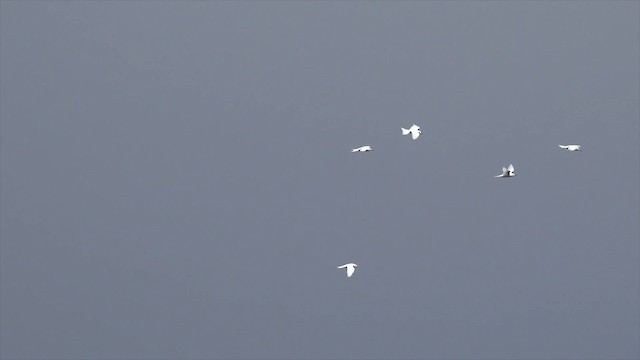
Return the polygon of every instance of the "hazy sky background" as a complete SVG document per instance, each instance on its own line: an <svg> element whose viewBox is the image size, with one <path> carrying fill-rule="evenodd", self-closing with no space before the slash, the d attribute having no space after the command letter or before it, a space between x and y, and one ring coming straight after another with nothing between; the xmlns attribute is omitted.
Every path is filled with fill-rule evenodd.
<svg viewBox="0 0 640 360"><path fill-rule="evenodd" d="M640 357L639 185L640 181L640 1L426 1L422 2L248 1L2 1L0 7L0 105L1 127L0 358L9 359L361 358L474 359L630 359ZM422 125L423 135L417 141L401 136L400 126ZM511 162L519 175L511 180L492 178ZM335 267L351 260L360 266L351 279ZM569 143L582 144L583 153L570 153L557 147ZM372 153L352 154L350 148L372 144Z"/></svg>

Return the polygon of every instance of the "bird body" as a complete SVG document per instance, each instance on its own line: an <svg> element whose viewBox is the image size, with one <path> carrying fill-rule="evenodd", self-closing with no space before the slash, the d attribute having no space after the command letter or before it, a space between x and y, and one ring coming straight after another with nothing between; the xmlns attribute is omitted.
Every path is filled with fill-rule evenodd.
<svg viewBox="0 0 640 360"><path fill-rule="evenodd" d="M512 164L510 164L508 168L502 167L502 174L497 175L494 177L499 178L508 177L512 177L516 176L515 171L515 170Z"/></svg>
<svg viewBox="0 0 640 360"><path fill-rule="evenodd" d="M582 151L580 145L559 145L560 148L565 149L569 151Z"/></svg>
<svg viewBox="0 0 640 360"><path fill-rule="evenodd" d="M352 149L351 153L352 152L363 152L372 151L372 150L371 146L367 145L368 146L364 146L357 148Z"/></svg>
<svg viewBox="0 0 640 360"><path fill-rule="evenodd" d="M417 125L413 124L409 129L404 129L406 128L401 127L402 133L402 135L406 135L411 134L413 140L415 140L420 136L421 132L420 127Z"/></svg>
<svg viewBox="0 0 640 360"><path fill-rule="evenodd" d="M354 263L349 263L336 267L339 269L346 268L347 273L347 277L351 277L355 271L355 269L358 265Z"/></svg>

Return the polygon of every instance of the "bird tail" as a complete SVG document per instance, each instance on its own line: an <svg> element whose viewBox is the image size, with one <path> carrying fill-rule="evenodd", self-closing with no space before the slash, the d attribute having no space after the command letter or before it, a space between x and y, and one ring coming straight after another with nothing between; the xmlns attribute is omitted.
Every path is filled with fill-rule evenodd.
<svg viewBox="0 0 640 360"><path fill-rule="evenodd" d="M407 135L411 132L409 130L401 127L402 133L402 135Z"/></svg>
<svg viewBox="0 0 640 360"><path fill-rule="evenodd" d="M352 149L351 152L356 152L359 150L357 149Z"/></svg>

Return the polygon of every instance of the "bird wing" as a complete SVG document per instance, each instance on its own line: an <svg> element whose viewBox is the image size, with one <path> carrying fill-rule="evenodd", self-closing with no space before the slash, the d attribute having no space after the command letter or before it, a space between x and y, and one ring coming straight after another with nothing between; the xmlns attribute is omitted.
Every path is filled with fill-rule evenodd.
<svg viewBox="0 0 640 360"><path fill-rule="evenodd" d="M411 132L412 136L412 139L415 140L418 138L420 134L417 129L415 129Z"/></svg>
<svg viewBox="0 0 640 360"><path fill-rule="evenodd" d="M515 170L512 164L510 164L508 168L509 171L512 172Z"/></svg>
<svg viewBox="0 0 640 360"><path fill-rule="evenodd" d="M355 270L355 267L351 266L348 266L347 269L347 276L350 277L352 276Z"/></svg>

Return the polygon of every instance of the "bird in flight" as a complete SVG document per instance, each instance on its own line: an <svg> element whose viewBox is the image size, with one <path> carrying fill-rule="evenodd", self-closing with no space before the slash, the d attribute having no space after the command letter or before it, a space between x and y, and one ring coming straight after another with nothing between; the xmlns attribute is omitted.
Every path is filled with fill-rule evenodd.
<svg viewBox="0 0 640 360"><path fill-rule="evenodd" d="M582 151L580 145L559 145L560 148L565 149L569 151Z"/></svg>
<svg viewBox="0 0 640 360"><path fill-rule="evenodd" d="M351 153L352 152L363 152L372 151L372 150L371 146L367 145L368 146L364 146L357 148L352 149Z"/></svg>
<svg viewBox="0 0 640 360"><path fill-rule="evenodd" d="M358 265L354 263L349 263L336 267L339 269L346 268L347 273L347 277L351 277L355 271L355 269Z"/></svg>
<svg viewBox="0 0 640 360"><path fill-rule="evenodd" d="M499 178L508 177L512 177L516 176L513 165L511 163L508 168L502 167L502 174L497 175L494 177Z"/></svg>
<svg viewBox="0 0 640 360"><path fill-rule="evenodd" d="M415 140L420 136L421 132L420 127L417 125L413 124L409 129L404 129L406 128L401 127L402 133L402 135L406 135L411 134L413 140Z"/></svg>

